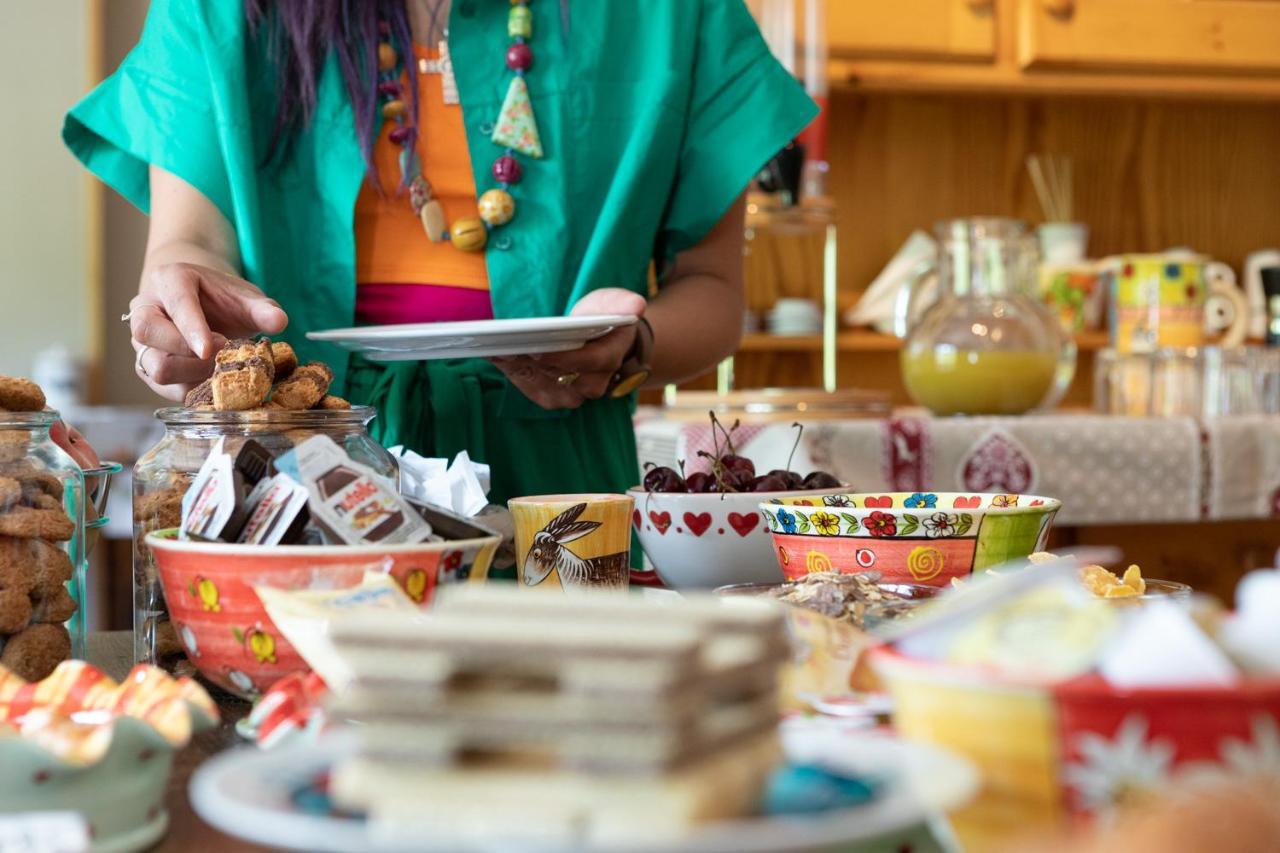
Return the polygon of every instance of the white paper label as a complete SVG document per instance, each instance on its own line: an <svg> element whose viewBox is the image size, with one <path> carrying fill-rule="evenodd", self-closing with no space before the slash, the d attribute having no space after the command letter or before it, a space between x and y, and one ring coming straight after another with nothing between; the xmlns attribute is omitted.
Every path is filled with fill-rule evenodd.
<svg viewBox="0 0 1280 853"><path fill-rule="evenodd" d="M89 850L89 840L88 827L82 816L73 812L32 812L9 815L0 815L0 853L84 853Z"/></svg>

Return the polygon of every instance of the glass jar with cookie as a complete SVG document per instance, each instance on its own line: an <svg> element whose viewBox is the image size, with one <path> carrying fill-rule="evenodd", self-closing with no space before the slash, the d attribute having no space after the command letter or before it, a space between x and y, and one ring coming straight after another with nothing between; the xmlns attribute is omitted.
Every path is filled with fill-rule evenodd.
<svg viewBox="0 0 1280 853"><path fill-rule="evenodd" d="M84 575L84 477L78 465L50 436L59 419L58 413L47 409L40 388L26 380L0 377L0 665L27 681L42 681L65 659L85 656L84 620L72 618L83 605Z"/></svg>
<svg viewBox="0 0 1280 853"><path fill-rule="evenodd" d="M148 533L180 526L182 498L215 444L222 439L225 451L234 455L251 438L277 457L313 435L325 435L345 449L352 459L387 477L397 477L397 462L370 436L367 427L377 414L372 408L353 406L328 392L333 373L319 362L300 365L288 344L263 341L231 341L216 355L214 376L188 393L184 407L162 408L155 413L166 429L163 438L137 461L134 471L134 538L133 557L135 661L156 664L174 673L190 668L168 613L154 559L144 541Z"/></svg>

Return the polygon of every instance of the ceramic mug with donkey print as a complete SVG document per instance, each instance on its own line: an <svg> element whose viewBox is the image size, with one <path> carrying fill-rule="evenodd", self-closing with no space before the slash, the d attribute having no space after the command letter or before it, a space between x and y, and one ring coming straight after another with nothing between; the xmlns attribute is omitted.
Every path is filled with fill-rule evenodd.
<svg viewBox="0 0 1280 853"><path fill-rule="evenodd" d="M635 501L629 496L608 494L582 494L515 498L508 503L514 521L518 578L521 586L555 588L568 591L587 588L626 589L629 583L630 565L631 519Z"/></svg>

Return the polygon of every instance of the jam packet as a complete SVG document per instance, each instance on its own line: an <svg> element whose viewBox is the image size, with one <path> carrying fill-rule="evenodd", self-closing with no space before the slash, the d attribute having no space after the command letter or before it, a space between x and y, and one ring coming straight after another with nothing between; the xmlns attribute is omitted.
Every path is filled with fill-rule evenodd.
<svg viewBox="0 0 1280 853"><path fill-rule="evenodd" d="M431 527L398 492L394 486L371 469L352 460L345 451L327 436L313 436L276 461L277 469L303 485L309 494L308 505L312 520L336 540L350 545L415 543L429 539L433 532Z"/></svg>

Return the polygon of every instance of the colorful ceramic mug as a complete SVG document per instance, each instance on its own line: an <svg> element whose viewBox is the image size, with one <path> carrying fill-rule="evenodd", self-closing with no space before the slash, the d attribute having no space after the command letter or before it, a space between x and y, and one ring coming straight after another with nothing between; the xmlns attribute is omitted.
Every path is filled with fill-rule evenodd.
<svg viewBox="0 0 1280 853"><path fill-rule="evenodd" d="M518 576L521 586L567 589L596 588L625 589L629 586L631 525L634 502L630 496L610 494L581 494L514 498L508 504L514 522Z"/></svg>
<svg viewBox="0 0 1280 853"><path fill-rule="evenodd" d="M1247 302L1230 268L1199 255L1169 253L1161 254L1117 256L1103 263L1111 295L1111 344L1119 353L1150 352L1163 347L1196 347L1208 343L1211 332L1222 332L1222 346L1239 346L1247 331Z"/></svg>
<svg viewBox="0 0 1280 853"><path fill-rule="evenodd" d="M828 572L855 573L876 571L884 583L947 586L951 580L1044 550L1053 521L1061 505L1056 499L1026 495L927 492L921 493L852 494L807 498L788 498L760 504L774 541L775 554L786 578L794 580L810 573Z"/></svg>

